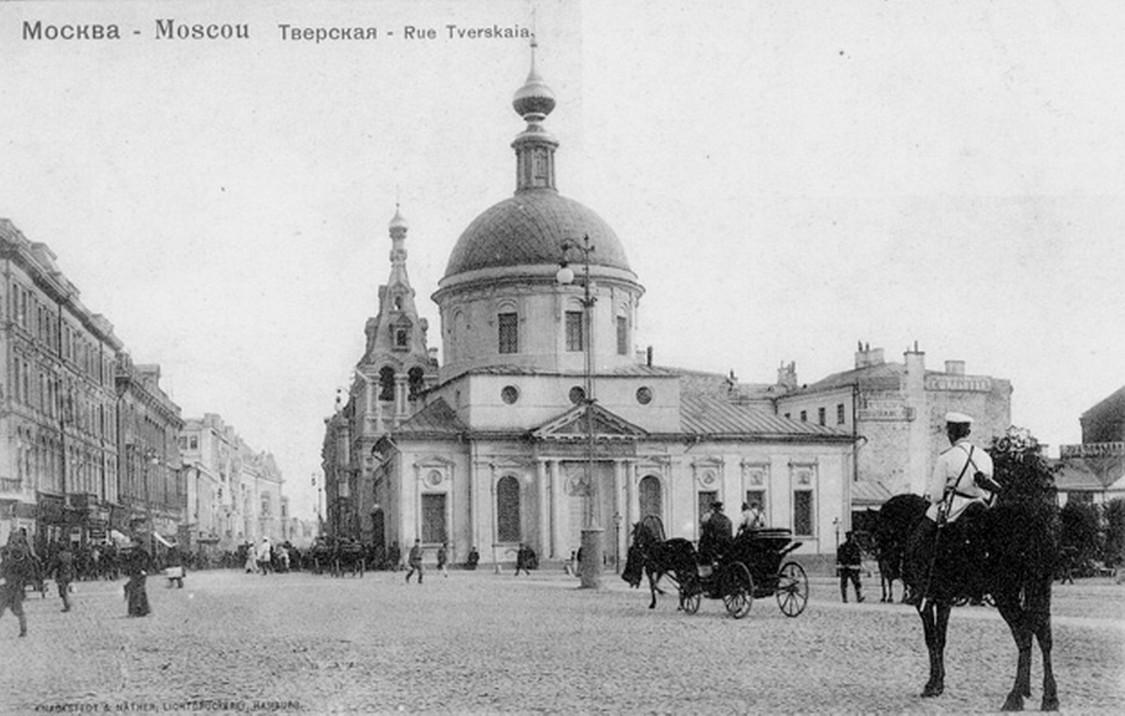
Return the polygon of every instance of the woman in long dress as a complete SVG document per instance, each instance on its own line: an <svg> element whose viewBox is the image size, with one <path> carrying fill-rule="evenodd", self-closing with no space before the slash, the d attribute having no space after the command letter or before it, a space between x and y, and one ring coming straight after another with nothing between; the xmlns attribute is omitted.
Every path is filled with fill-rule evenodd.
<svg viewBox="0 0 1125 716"><path fill-rule="evenodd" d="M150 568L150 560L148 554L139 546L135 546L126 559L126 572L128 576L128 580L124 588L127 605L127 613L129 617L147 616L151 611L147 595L146 584L147 574Z"/></svg>

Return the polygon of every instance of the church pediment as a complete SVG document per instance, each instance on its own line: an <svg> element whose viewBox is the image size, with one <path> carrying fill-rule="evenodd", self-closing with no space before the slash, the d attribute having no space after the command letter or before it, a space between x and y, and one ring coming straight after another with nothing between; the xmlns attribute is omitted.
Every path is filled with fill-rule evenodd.
<svg viewBox="0 0 1125 716"><path fill-rule="evenodd" d="M591 430L591 426L586 414L586 406L578 405L558 417L530 431L530 437L534 440L576 441L587 438ZM590 405L593 432L597 440L631 440L646 436L646 431L598 405Z"/></svg>

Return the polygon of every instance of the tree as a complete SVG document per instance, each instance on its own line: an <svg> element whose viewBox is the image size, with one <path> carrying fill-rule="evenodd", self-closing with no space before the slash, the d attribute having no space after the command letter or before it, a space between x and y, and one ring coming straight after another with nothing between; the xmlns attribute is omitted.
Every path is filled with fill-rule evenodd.
<svg viewBox="0 0 1125 716"><path fill-rule="evenodd" d="M1077 576L1089 575L1091 562L1099 557L1101 553L1099 535L1099 517L1097 508L1092 504L1069 502L1060 511L1061 528L1060 537L1060 549Z"/></svg>
<svg viewBox="0 0 1125 716"><path fill-rule="evenodd" d="M1125 498L1116 498L1105 504L1103 515L1105 522L1105 536L1103 552L1103 558L1107 565L1119 565L1125 562Z"/></svg>

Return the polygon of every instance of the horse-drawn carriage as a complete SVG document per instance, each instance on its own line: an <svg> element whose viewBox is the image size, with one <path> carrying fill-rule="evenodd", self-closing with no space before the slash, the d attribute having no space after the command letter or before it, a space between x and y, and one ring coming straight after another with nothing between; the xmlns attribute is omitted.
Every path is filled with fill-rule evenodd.
<svg viewBox="0 0 1125 716"><path fill-rule="evenodd" d="M788 617L796 617L804 611L808 600L808 581L804 569L794 561L782 562L783 558L802 544L791 540L791 530L782 528L743 530L735 539L730 550L721 555L714 566L697 564L697 568L679 580L681 605L688 614L696 613L704 596L722 600L729 614L736 618L744 618L751 610L753 599L775 596L780 610Z"/></svg>
<svg viewBox="0 0 1125 716"><path fill-rule="evenodd" d="M794 561L782 562L783 558L801 545L794 542L788 529L754 529L740 532L714 565L700 562L698 553L690 541L680 538L665 540L660 518L649 516L636 525L623 579L636 586L644 573L648 573L652 595L651 609L656 606L657 581L666 574L678 584L681 609L690 614L697 613L703 597L722 599L729 615L743 619L751 610L753 599L775 596L782 612L789 617L796 617L804 611L809 596L808 580L803 568Z"/></svg>
<svg viewBox="0 0 1125 716"><path fill-rule="evenodd" d="M336 550L333 575L341 578L346 573L362 578L366 570L366 550L361 543L353 541L338 543Z"/></svg>

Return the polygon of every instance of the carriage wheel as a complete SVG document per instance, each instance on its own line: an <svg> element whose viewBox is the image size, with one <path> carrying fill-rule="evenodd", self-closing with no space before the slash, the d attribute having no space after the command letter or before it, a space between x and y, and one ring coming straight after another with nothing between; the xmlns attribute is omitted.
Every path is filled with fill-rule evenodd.
<svg viewBox="0 0 1125 716"><path fill-rule="evenodd" d="M741 562L733 562L724 569L721 575L721 591L724 604L729 614L736 619L740 619L748 615L751 611L753 598L753 580L747 567Z"/></svg>
<svg viewBox="0 0 1125 716"><path fill-rule="evenodd" d="M694 575L681 581L680 586L680 602L683 609L687 614L696 614L701 604L702 594L702 585L699 578Z"/></svg>
<svg viewBox="0 0 1125 716"><path fill-rule="evenodd" d="M788 562L781 567L778 576L778 584L776 596L781 611L788 617L796 617L803 612L807 604L809 593L808 581L804 569L795 562Z"/></svg>

